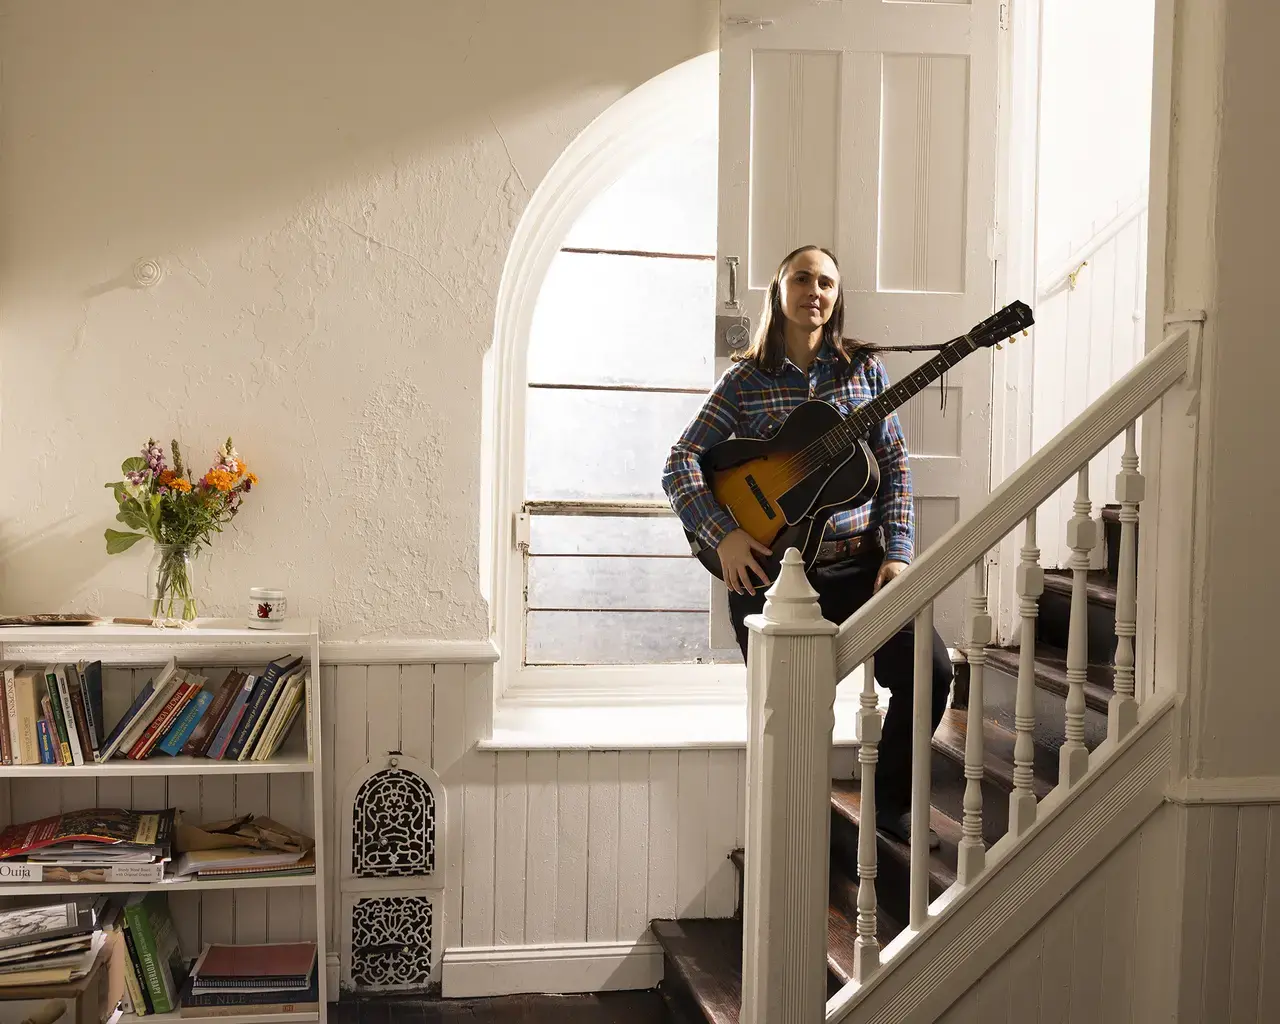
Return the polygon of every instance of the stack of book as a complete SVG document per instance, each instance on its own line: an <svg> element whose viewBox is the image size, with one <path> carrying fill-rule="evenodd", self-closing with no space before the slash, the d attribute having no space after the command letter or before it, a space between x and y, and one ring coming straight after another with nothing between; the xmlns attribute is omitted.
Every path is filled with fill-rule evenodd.
<svg viewBox="0 0 1280 1024"><path fill-rule="evenodd" d="M172 844L175 826L175 810L147 811L96 808L61 814L7 827L0 834L0 882L152 883L162 881L166 864L172 859Z"/></svg>
<svg viewBox="0 0 1280 1024"><path fill-rule="evenodd" d="M319 1011L316 944L311 942L256 945L206 945L194 965L182 993L180 1015L184 1017L218 1017L232 1013L259 1014Z"/></svg>
<svg viewBox="0 0 1280 1024"><path fill-rule="evenodd" d="M80 905L73 901L44 904L0 911L0 999L5 999L5 989L34 986L67 984L85 976L92 968L105 940L100 919L105 908L106 897ZM0 1009L0 1019L6 1019Z"/></svg>
<svg viewBox="0 0 1280 1024"><path fill-rule="evenodd" d="M234 669L216 689L206 689L207 678L168 662L157 676L149 681L114 727L107 731L103 719L101 662L40 666L0 662L0 764L84 765L116 758L143 759L157 754L199 756L222 760L262 761L275 755L310 700L309 673L298 656L272 662L261 675L250 675Z"/></svg>
<svg viewBox="0 0 1280 1024"><path fill-rule="evenodd" d="M313 874L315 870L314 839L269 818L247 815L233 819L199 825L178 824L174 849L178 854L173 872L178 876L195 876L201 879L235 879Z"/></svg>

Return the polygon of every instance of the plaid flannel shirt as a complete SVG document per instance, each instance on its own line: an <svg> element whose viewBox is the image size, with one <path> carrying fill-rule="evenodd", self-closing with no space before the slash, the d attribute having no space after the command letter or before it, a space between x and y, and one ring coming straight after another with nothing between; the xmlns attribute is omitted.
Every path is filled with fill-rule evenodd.
<svg viewBox="0 0 1280 1024"><path fill-rule="evenodd" d="M823 346L806 373L788 359L775 377L746 361L735 363L718 381L700 410L673 447L664 468L662 486L684 526L704 545L715 548L737 525L731 514L715 500L700 470L699 459L706 450L729 437L766 439L776 432L790 412L805 401L816 398L834 405L844 415L881 394L890 385L884 364L869 351L856 354L846 369L827 345ZM897 414L892 412L867 438L881 469L881 483L874 499L857 508L841 510L830 517L823 540L843 539L880 526L883 530L887 559L910 563L914 552L914 511L908 454Z"/></svg>

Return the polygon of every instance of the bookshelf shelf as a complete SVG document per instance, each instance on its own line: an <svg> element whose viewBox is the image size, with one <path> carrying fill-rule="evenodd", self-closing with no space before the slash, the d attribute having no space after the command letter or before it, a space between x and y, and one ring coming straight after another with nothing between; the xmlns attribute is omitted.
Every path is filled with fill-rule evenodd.
<svg viewBox="0 0 1280 1024"><path fill-rule="evenodd" d="M303 754L282 756L259 762L245 761L228 762L209 758L184 756L170 757L161 754L141 760L115 759L107 762L81 765L0 765L0 780L7 778L70 778L151 777L276 774L308 774L315 771L315 764Z"/></svg>
<svg viewBox="0 0 1280 1024"><path fill-rule="evenodd" d="M219 1024L292 1024L292 1022L317 1022L322 1018L314 1011L296 1013L251 1014L234 1014L203 1018L182 1017L179 1013L151 1014L140 1017L130 1014L124 1014L119 1019L118 1024L169 1024L180 1021L204 1020L215 1021Z"/></svg>
<svg viewBox="0 0 1280 1024"><path fill-rule="evenodd" d="M168 893L227 889L232 890L263 888L310 888L316 886L316 876L305 875L246 878L154 882L144 883L75 883L67 882L37 883L0 883L0 896L53 895L90 895L107 893L164 891Z"/></svg>
<svg viewBox="0 0 1280 1024"><path fill-rule="evenodd" d="M37 897L163 892L170 896L169 909L185 956L195 958L205 942L315 941L320 1010L285 1013L233 1012L215 1017L219 1024L283 1024L327 1021L327 999L336 999L337 966L328 953L326 860L332 841L326 830L321 704L319 622L314 618L292 618L275 630L248 629L242 620L202 619L184 629L125 624L0 627L0 661L41 666L99 661L105 723L118 722L158 668L170 660L216 689L220 675L206 670L219 665L254 674L281 657L301 655L307 672L301 692L305 701L280 746L268 761L231 761L199 756L171 756L155 751L142 760L119 758L80 765L0 764L0 826L87 807L178 808L189 823L218 821L249 813L275 818L287 827L307 830L314 840L314 874L130 883L16 882L0 883L0 896L8 907L16 900ZM176 1012L154 1015L118 1014L117 1024L159 1024L193 1019Z"/></svg>

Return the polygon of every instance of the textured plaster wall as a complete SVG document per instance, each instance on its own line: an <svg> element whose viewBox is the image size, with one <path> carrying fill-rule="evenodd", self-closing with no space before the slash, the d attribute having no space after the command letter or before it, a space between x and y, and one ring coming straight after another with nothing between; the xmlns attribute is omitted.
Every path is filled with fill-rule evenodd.
<svg viewBox="0 0 1280 1024"><path fill-rule="evenodd" d="M287 587L299 613L322 615L328 638L483 637L488 621L478 578L481 368L508 241L531 193L565 144L609 103L653 75L715 45L715 0L659 0L623 5L584 0L505 0L460 5L415 0L130 1L7 0L0 10L0 609L140 613L150 544L108 558L101 535L115 513L105 483L149 435L180 438L192 460L204 463L228 433L263 482L201 570L207 614L240 614L247 586ZM138 259L159 260L165 276L151 288L135 285L131 270Z"/></svg>

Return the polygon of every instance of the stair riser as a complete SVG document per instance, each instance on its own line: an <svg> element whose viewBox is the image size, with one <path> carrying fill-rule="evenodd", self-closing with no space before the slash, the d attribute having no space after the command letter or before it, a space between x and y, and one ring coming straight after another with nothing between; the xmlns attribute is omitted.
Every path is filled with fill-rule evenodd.
<svg viewBox="0 0 1280 1024"><path fill-rule="evenodd" d="M659 990L671 1021L675 1024L707 1024L707 1019L686 984L677 966L670 956L664 956L664 977L659 986Z"/></svg>
<svg viewBox="0 0 1280 1024"><path fill-rule="evenodd" d="M1037 637L1040 641L1065 650L1068 646L1069 636L1071 600L1069 596L1046 588L1039 601L1039 616L1037 624ZM1093 663L1105 663L1113 660L1116 643L1114 607L1097 601L1087 601L1087 612L1088 659Z"/></svg>
<svg viewBox="0 0 1280 1024"><path fill-rule="evenodd" d="M962 822L964 813L963 799L967 781L964 775L964 768L951 758L935 751L933 755L931 778L931 804L954 820ZM982 785L983 806L982 811L984 840L988 848L1004 835L1008 827L1008 791L996 781L984 777Z"/></svg>
<svg viewBox="0 0 1280 1024"><path fill-rule="evenodd" d="M1121 535L1121 524L1104 518L1103 523L1107 557L1107 572L1114 579L1118 578L1119 572L1119 559ZM1135 542L1140 532L1140 525L1135 523Z"/></svg>
<svg viewBox="0 0 1280 1024"><path fill-rule="evenodd" d="M985 716L1012 732L1016 729L1015 718L1017 678L1001 669L988 664L984 673L983 700ZM1032 738L1036 744L1053 749L1060 747L1065 741L1065 697L1037 686L1033 690L1033 704L1036 723ZM1107 737L1107 715L1087 706L1084 718L1085 744L1091 751Z"/></svg>
<svg viewBox="0 0 1280 1024"><path fill-rule="evenodd" d="M877 835L877 867L876 890L878 902L890 916L901 922L909 919L909 896L910 884L909 869ZM857 877L858 828L840 813L832 811L831 842L832 856L853 879ZM941 895L943 888L930 879L930 901Z"/></svg>

